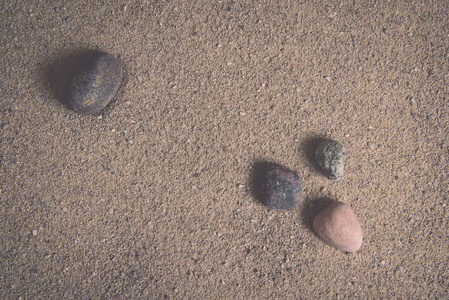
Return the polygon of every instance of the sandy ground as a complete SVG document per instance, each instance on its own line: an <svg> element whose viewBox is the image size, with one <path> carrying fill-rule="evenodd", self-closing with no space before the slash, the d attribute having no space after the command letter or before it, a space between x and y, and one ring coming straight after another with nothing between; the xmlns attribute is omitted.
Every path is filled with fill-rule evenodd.
<svg viewBox="0 0 449 300"><path fill-rule="evenodd" d="M0 299L318 299L361 298L444 299L449 295L448 180L449 134L449 3L445 1L321 1L117 1L107 6L98 1L2 1L0 13L1 161L0 170L1 200ZM114 102L97 116L80 116L60 104L65 78L76 62L91 50L107 51L119 58L124 69L124 81ZM251 184L255 167L262 162L276 162L298 172L303 184L302 202L290 212L268 210L255 199ZM362 248L352 255L328 246L313 233L310 223L315 213L336 199L352 206L365 233ZM333 183L318 170L312 154L318 142L326 136L345 144L348 154L344 179Z"/></svg>

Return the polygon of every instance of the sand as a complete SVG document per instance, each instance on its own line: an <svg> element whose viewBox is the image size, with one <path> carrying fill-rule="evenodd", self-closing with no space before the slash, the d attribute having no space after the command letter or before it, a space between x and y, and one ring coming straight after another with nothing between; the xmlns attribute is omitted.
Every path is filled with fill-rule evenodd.
<svg viewBox="0 0 449 300"><path fill-rule="evenodd" d="M0 11L0 84L1 90L0 237L0 299L328 299L332 298L443 299L449 294L448 183L449 116L448 93L449 69L449 1L376 2L354 1L153 1L117 1L109 5L88 1L4 1ZM84 117L67 109L60 101L66 75L87 52L98 50L120 57L125 78L113 103L98 115ZM271 211L256 200L251 185L254 166L261 162L275 162L299 173L304 191L299 205L289 212ZM351 205L363 229L364 241L360 251L349 255L330 246L314 235L311 224L314 214L334 200ZM333 138L347 147L346 171L341 181L328 181L313 160L315 148L323 138Z"/></svg>

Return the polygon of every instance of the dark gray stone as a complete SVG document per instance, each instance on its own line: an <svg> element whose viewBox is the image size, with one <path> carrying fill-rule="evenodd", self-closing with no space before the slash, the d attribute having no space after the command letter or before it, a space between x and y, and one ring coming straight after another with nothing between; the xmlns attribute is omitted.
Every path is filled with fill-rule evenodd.
<svg viewBox="0 0 449 300"><path fill-rule="evenodd" d="M299 202L301 194L301 182L299 177L295 172L291 171L284 167L279 165L271 165L266 171L262 185L262 201L268 208L279 210L289 210L294 208Z"/></svg>
<svg viewBox="0 0 449 300"><path fill-rule="evenodd" d="M119 60L110 54L102 53L95 53L86 58L75 70L70 77L67 85L66 96L66 104L73 110L82 114L94 114L99 112L105 108L114 97L120 85L122 78L122 71Z"/></svg>
<svg viewBox="0 0 449 300"><path fill-rule="evenodd" d="M345 162L346 158L346 151L344 146L338 142L334 140L326 140L319 145L315 152L318 165L320 166L328 178L332 180L338 180L342 178L344 171Z"/></svg>

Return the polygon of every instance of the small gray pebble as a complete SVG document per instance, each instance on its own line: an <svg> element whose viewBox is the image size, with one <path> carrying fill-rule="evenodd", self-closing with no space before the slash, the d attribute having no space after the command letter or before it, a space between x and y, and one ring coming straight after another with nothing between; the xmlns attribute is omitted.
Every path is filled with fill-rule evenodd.
<svg viewBox="0 0 449 300"><path fill-rule="evenodd" d="M346 155L346 151L344 146L338 142L334 140L326 140L319 145L315 153L317 162L329 179L334 180L338 180L342 178L344 170Z"/></svg>
<svg viewBox="0 0 449 300"><path fill-rule="evenodd" d="M120 85L122 78L122 71L119 60L110 54L102 53L96 53L85 59L75 70L69 80L67 87L67 96L66 101L68 106L75 111L82 114L94 114L99 112L105 108L114 97Z"/></svg>

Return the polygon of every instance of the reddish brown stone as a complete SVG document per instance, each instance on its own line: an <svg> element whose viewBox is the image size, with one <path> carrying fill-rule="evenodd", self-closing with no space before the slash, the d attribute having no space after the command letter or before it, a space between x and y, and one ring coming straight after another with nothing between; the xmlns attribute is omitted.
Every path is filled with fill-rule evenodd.
<svg viewBox="0 0 449 300"><path fill-rule="evenodd" d="M313 228L318 236L331 245L340 250L348 252L354 252L360 249L362 244L363 236L361 227L351 207L341 202L335 202L327 207L316 216L313 221Z"/></svg>

